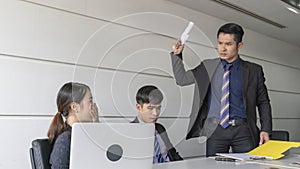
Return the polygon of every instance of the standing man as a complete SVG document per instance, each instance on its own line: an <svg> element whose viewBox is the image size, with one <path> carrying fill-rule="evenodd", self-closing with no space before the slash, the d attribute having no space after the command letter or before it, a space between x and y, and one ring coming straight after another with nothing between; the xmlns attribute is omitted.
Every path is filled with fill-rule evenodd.
<svg viewBox="0 0 300 169"><path fill-rule="evenodd" d="M233 23L229 23L220 27L217 33L219 58L204 60L198 66L191 70L186 71L182 62L182 52L184 47L179 39L174 45L171 57L174 75L177 84L181 86L189 85L195 83L195 92L193 108L190 118L187 139L202 136L207 136L206 155L211 156L217 153L228 153L231 146L233 153L242 153L247 152L269 140L269 135L272 130L272 121L270 101L265 83L264 73L261 66L257 64L242 60L239 55L239 51L243 45L242 39L244 32L240 25ZM256 107L258 109L260 120L261 128L257 128L257 116Z"/></svg>
<svg viewBox="0 0 300 169"><path fill-rule="evenodd" d="M134 123L155 123L155 135L154 152L153 163L161 163L173 161L183 160L171 143L167 134L166 130L163 125L156 123L156 122L160 114L161 108L161 103L163 99L163 96L160 90L156 87L151 85L146 85L148 86L144 86L139 89L136 95L136 107L138 112L138 116L131 122Z"/></svg>

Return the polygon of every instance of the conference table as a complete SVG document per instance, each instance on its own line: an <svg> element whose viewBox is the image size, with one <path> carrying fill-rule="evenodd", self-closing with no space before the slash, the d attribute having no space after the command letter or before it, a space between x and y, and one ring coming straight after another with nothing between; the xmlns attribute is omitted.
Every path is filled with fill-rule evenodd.
<svg viewBox="0 0 300 169"><path fill-rule="evenodd" d="M216 161L213 157L209 158L203 157L187 159L183 161L179 161L167 163L162 163L153 165L153 169L300 169L300 155L292 154L277 160L262 160L240 161L233 162L223 161Z"/></svg>

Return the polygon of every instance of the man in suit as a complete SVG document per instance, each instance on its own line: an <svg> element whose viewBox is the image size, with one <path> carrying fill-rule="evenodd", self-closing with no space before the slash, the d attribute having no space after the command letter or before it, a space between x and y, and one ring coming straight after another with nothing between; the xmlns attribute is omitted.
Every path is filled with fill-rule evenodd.
<svg viewBox="0 0 300 169"><path fill-rule="evenodd" d="M272 128L272 121L270 101L265 83L264 73L261 66L241 59L238 52L242 48L243 44L242 39L244 32L240 25L233 23L229 23L220 27L217 34L219 58L204 60L198 66L191 70L186 71L182 62L182 52L184 47L179 39L174 45L171 54L172 65L176 83L181 86L189 85L195 83L194 100L188 131L186 139L202 136L207 136L206 151L207 156L215 155L215 153L228 153L231 146L233 153L244 153L268 141ZM257 128L257 117L256 108L258 108L260 119L261 128Z"/></svg>
<svg viewBox="0 0 300 169"><path fill-rule="evenodd" d="M136 107L138 112L138 116L131 122L134 123L155 123L155 144L154 148L155 148L153 160L153 163L160 163L172 161L183 160L171 143L169 139L166 131L163 125L156 123L161 111L161 103L163 99L163 96L161 92L157 87L148 85L143 87L139 89L136 95Z"/></svg>

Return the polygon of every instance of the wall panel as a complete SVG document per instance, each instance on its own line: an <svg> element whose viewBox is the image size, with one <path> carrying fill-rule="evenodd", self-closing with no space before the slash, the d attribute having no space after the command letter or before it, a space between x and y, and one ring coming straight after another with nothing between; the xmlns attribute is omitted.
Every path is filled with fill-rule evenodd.
<svg viewBox="0 0 300 169"><path fill-rule="evenodd" d="M193 86L180 89L175 83L173 79L169 77L155 76L144 74L100 69L87 67L67 65L63 64L22 59L6 57L1 57L0 68L6 71L1 71L0 76L7 80L3 81L1 91L7 98L2 101L5 106L1 109L0 114L5 115L47 115L55 113L55 101L57 92L63 83L70 81L76 81L88 84L91 88L94 97L104 116L131 116L136 115L133 113L135 102L135 93L141 86L149 84L155 85L161 89L165 96L163 104L163 109L162 116L179 117L185 117L189 116L192 100Z"/></svg>
<svg viewBox="0 0 300 169"><path fill-rule="evenodd" d="M105 23L97 20L50 8L44 6L36 5L27 2L12 0L2 0L0 7L1 12L0 19L6 22L0 28L0 34L2 38L0 41L0 53L5 54L21 56L28 58L34 58L75 63L81 49L89 37L99 28Z"/></svg>
<svg viewBox="0 0 300 169"><path fill-rule="evenodd" d="M299 102L300 100L300 96L299 94L287 93L282 92L270 91L269 93L272 105L272 112L273 118L279 118L298 119L296 118L300 119L300 106Z"/></svg>
<svg viewBox="0 0 300 169"><path fill-rule="evenodd" d="M72 75L73 71L72 66L34 60L23 59L4 56L0 56L0 65L1 69L0 74L1 78L6 79L1 81L1 92L6 99L2 98L1 101L3 105L0 112L1 115L41 115L52 114L57 111L55 110L56 106L55 103L56 95L60 86L64 83L72 80Z"/></svg>
<svg viewBox="0 0 300 169"><path fill-rule="evenodd" d="M85 0L23 0L25 1L40 4L51 7L56 8L57 8L68 11L73 11L77 13L82 13L82 14L86 12L87 1Z"/></svg>
<svg viewBox="0 0 300 169"><path fill-rule="evenodd" d="M7 169L11 169L24 168L31 169L30 162L29 153L29 149L31 146L31 141L37 138L46 138L49 125L51 121L49 117L0 117L0 129L2 137L0 144L1 151L0 156L1 159L0 164L0 168Z"/></svg>
<svg viewBox="0 0 300 169"><path fill-rule="evenodd" d="M274 126L274 130L285 130L289 131L290 137L290 141L295 141L299 142L300 141L299 134L300 136L299 126L299 122L300 118L286 119L282 118L284 119L273 119Z"/></svg>
<svg viewBox="0 0 300 169"><path fill-rule="evenodd" d="M266 84L270 90L283 91L296 93L300 94L300 86L298 85L300 82L299 73L300 75L300 69L298 68L294 68L277 64L268 62L269 61L262 61L257 59L249 58L244 58L255 63L260 64L263 68L265 75L266 80Z"/></svg>
<svg viewBox="0 0 300 169"><path fill-rule="evenodd" d="M219 26L224 23L224 21L208 15L198 12L168 1L155 0L151 1L130 0L124 1L113 0L109 1L101 0L84 0L80 2L76 1L71 3L70 1L64 0L59 2L46 0L29 0L43 5L52 6L56 8L96 18L107 21L111 21L161 34L177 38L184 29L188 20L195 21L195 26L193 29L189 40L200 44L209 46L217 44L216 37L216 33ZM278 40L255 32L246 28L245 29L244 47L241 52L242 53L249 56L271 61L278 63L295 67L300 67L300 60L298 57L294 57L295 53L299 53L300 51L299 47ZM75 6L83 6L84 2L86 6L85 13L82 10L71 7L75 4Z"/></svg>

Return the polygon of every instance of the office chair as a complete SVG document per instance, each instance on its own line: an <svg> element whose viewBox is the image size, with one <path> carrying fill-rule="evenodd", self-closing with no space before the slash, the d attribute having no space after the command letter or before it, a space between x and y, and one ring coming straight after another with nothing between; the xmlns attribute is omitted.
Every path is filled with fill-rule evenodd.
<svg viewBox="0 0 300 169"><path fill-rule="evenodd" d="M52 153L53 146L54 145L50 144L48 139L36 139L32 141L32 146L29 151L30 151L30 156L32 169L51 169L49 162L51 151Z"/></svg>
<svg viewBox="0 0 300 169"><path fill-rule="evenodd" d="M287 131L279 130L275 131L277 130L273 131L272 132L270 135L270 139L273 140L288 141L289 141L289 132Z"/></svg>

